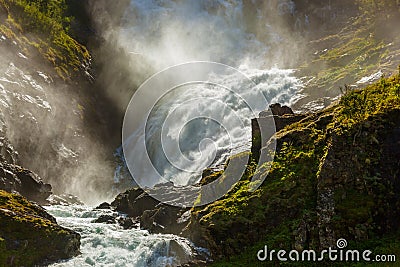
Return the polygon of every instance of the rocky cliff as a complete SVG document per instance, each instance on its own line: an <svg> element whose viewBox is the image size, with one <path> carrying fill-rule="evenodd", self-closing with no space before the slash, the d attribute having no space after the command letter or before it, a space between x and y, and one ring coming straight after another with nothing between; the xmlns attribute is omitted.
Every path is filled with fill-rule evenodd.
<svg viewBox="0 0 400 267"><path fill-rule="evenodd" d="M51 6L50 1L0 1L0 190L0 266L33 266L42 265L79 255L80 237L76 232L60 227L54 218L38 205L48 204L47 199L54 189L49 183L56 184L55 191L64 193L61 184L67 181L63 177L74 178L70 171L64 176L66 170L76 168L83 151L84 135L93 135L85 126L92 116L100 116L94 111L84 111L97 98L96 94L82 90L88 88L91 77L89 71L90 56L86 48L73 38L68 29L71 21L64 1L59 1L59 6Z"/></svg>

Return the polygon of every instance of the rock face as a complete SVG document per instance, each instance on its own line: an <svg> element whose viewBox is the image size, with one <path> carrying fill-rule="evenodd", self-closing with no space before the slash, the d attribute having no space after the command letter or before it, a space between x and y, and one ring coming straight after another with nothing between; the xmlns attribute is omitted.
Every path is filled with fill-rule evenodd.
<svg viewBox="0 0 400 267"><path fill-rule="evenodd" d="M18 192L30 200L36 202L40 204L45 204L47 203L46 199L52 194L52 189L51 185L45 183L34 173L19 166L5 163L0 163L0 190L4 190L10 192Z"/></svg>
<svg viewBox="0 0 400 267"><path fill-rule="evenodd" d="M5 135L5 125L1 115L2 115L0 110L0 190L4 190L8 192L17 192L29 199L38 203L43 204L47 203L46 200L51 194L52 186L43 182L39 176L32 172L17 165L18 154Z"/></svg>
<svg viewBox="0 0 400 267"><path fill-rule="evenodd" d="M47 204L45 205L65 205L63 206L70 205L84 205L84 203L77 197L73 195L69 194L64 194L58 195L52 194L51 196L46 199Z"/></svg>
<svg viewBox="0 0 400 267"><path fill-rule="evenodd" d="M40 204L45 204L47 203L46 199L51 195L51 185L43 182L38 175L17 165L16 165L18 154L8 140L4 135L4 131L1 126L1 120L0 122L0 190L4 190L8 192L17 192L29 199Z"/></svg>
<svg viewBox="0 0 400 267"><path fill-rule="evenodd" d="M72 231L59 226L54 218L50 215L41 207L28 201L21 196L0 191L0 266L31 266L42 265L75 256L79 254L80 242L80 235Z"/></svg>
<svg viewBox="0 0 400 267"><path fill-rule="evenodd" d="M115 168L113 153L119 141L117 130L119 121L115 119L117 107L107 98L102 95L102 90L85 90L93 87L90 62L91 58L90 53L71 37L76 37L85 42L95 33L88 33L86 23L88 19L83 8L88 1L67 1L62 5L52 5L47 1L23 1L17 3L13 1L0 3L0 73L0 161L19 165L35 173L59 192L70 192L78 196L81 190L72 191L71 183L82 183L73 188L97 188L91 192L98 195L81 194L80 198L86 202L107 194L114 181L104 178L112 176ZM69 28L64 40L69 40L59 47L53 42L43 41L41 49L34 45L39 39L54 40L63 30ZM75 18L71 24L66 20L58 30L50 30L59 20L70 16ZM28 8L32 5L41 5L34 13ZM42 25L49 23L49 28L40 34ZM94 104L103 105L102 109L88 108ZM31 32L28 25L35 25L35 33ZM45 56L50 49L53 54L52 58ZM11 150L18 151L19 157L14 156ZM71 58L71 64L64 62ZM10 143L15 149L10 150ZM80 179L74 178L81 175ZM91 172L85 172L90 168Z"/></svg>
<svg viewBox="0 0 400 267"><path fill-rule="evenodd" d="M51 194L51 185L43 182L38 175L17 165L16 165L18 154L5 136L4 130L1 123L1 116L0 119L0 190L4 190L8 192L17 192L29 199L38 203L43 204L47 203L46 200Z"/></svg>
<svg viewBox="0 0 400 267"><path fill-rule="evenodd" d="M264 137L261 141L261 133L264 127L267 129L272 120L271 119L271 115L275 124L275 128L276 132L277 132L283 129L287 126L300 121L306 117L306 114L294 114L291 108L286 106L282 106L278 103L270 105L270 112L268 111L262 112L259 114L259 118L252 119L252 144L251 151L255 158L258 159L260 155L260 151L262 147L265 147L270 137Z"/></svg>

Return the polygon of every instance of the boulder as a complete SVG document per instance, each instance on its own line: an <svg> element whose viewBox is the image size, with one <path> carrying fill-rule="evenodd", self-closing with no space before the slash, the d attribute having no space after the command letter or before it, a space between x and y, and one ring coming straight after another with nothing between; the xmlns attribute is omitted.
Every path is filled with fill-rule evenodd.
<svg viewBox="0 0 400 267"><path fill-rule="evenodd" d="M80 242L80 235L73 231L62 227L57 224L55 219L39 206L16 194L11 194L0 190L0 266L31 266L44 265L64 259L68 259L79 254Z"/></svg>
<svg viewBox="0 0 400 267"><path fill-rule="evenodd" d="M107 203L108 202L104 202L102 203L95 208L96 209L111 209L111 204Z"/></svg>
<svg viewBox="0 0 400 267"><path fill-rule="evenodd" d="M112 224L116 223L116 217L111 215L101 215L101 216L93 221L93 223L99 223Z"/></svg>
<svg viewBox="0 0 400 267"><path fill-rule="evenodd" d="M117 219L120 226L122 226L124 230L132 229L135 228L139 228L138 221L137 221L132 218L128 217L121 217Z"/></svg>
<svg viewBox="0 0 400 267"><path fill-rule="evenodd" d="M115 200L111 204L113 209L119 212L125 213L130 218L136 219L140 221L140 227L154 233L164 233L179 234L188 222L180 218L190 208L185 208L168 205L160 202L139 188L132 188L117 196ZM183 197L182 191L176 190L169 184L160 185L161 184L150 190L152 195L155 194L163 194L172 200L179 202L179 198ZM133 227L130 222L125 222L123 224L119 223L124 227ZM189 195L192 192L188 192Z"/></svg>
<svg viewBox="0 0 400 267"><path fill-rule="evenodd" d="M146 229L153 233L159 233L180 234L180 233L186 225L187 221L183 220L179 220L183 214L186 210L179 207L175 207L164 204L159 204L156 209L144 211L140 218L140 225L142 229Z"/></svg>
<svg viewBox="0 0 400 267"><path fill-rule="evenodd" d="M132 217L135 212L132 210L134 209L133 204L138 197L144 193L144 190L140 188L132 188L123 193L119 194L111 204L111 207L117 211L120 212L127 214Z"/></svg>
<svg viewBox="0 0 400 267"><path fill-rule="evenodd" d="M52 188L51 185L44 183L38 175L17 165L10 164L4 163L0 163L0 190L4 190L8 192L17 192L32 201L34 201L40 204L48 204L46 199L53 193L51 192Z"/></svg>
<svg viewBox="0 0 400 267"><path fill-rule="evenodd" d="M111 204L112 208L119 212L125 213L130 217L137 217L143 214L144 211L154 209L159 202L159 201L148 195L143 189L139 188L133 188L128 190L124 193L118 195L115 200Z"/></svg>
<svg viewBox="0 0 400 267"><path fill-rule="evenodd" d="M128 215L132 217L136 217L142 215L144 211L151 210L155 209L155 208L159 203L159 201L150 196L146 193L142 193L139 197L138 196L132 204L132 208L128 214Z"/></svg>

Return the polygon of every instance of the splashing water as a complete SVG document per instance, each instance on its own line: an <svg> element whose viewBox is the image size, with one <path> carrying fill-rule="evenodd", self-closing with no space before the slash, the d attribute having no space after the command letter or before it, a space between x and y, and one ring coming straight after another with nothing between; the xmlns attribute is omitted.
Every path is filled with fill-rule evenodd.
<svg viewBox="0 0 400 267"><path fill-rule="evenodd" d="M51 267L100 266L121 266L138 267L147 266L151 267L178 266L188 262L196 249L188 240L174 235L150 234L146 231L137 229L123 230L122 227L116 224L111 224L91 223L101 215L109 215L113 213L111 210L94 210L90 207L84 206L70 205L72 206L50 206L46 207L47 211L55 217L60 225L76 231L81 234L81 255L72 259L50 265Z"/></svg>
<svg viewBox="0 0 400 267"><path fill-rule="evenodd" d="M246 23L243 14L243 2L239 0L227 1L210 1L136 0L130 2L130 6L124 17L119 38L120 43L125 50L130 52L135 63L144 66L137 69L146 73L159 71L171 66L191 61L215 61L235 67L251 79L254 83L235 77L219 77L218 86L184 86L172 94L164 96L155 105L146 123L146 135L133 137L137 140L138 145L134 147L136 164L135 179L146 179L146 186L152 186L163 181L154 177L148 168L144 168L138 155L148 154L155 168L165 179L179 185L192 184L198 181L204 168L223 164L231 154L249 149L251 136L251 119L269 106L260 106L261 103L279 103L287 105L293 104L301 84L293 75L293 70L271 69L263 69L269 48L257 39L255 35L246 31ZM184 119L211 113L223 114L223 122L216 123L206 118L189 121ZM252 99L253 104L259 107L255 114L250 114L239 98L245 96ZM174 111L179 113L168 126L167 138L161 143L163 124ZM121 171L126 169L120 167L116 172L115 180L121 181ZM243 125L233 125L235 116L239 116ZM185 160L203 159L204 161L199 160L194 164L183 164ZM238 95L232 95L230 91L221 88L234 88ZM226 135L226 128L231 129L234 135ZM148 149L139 146L144 139ZM259 99L260 95L264 97L264 101ZM181 170L190 170L189 174ZM177 142L180 149L176 149ZM151 70L147 69L150 64Z"/></svg>
<svg viewBox="0 0 400 267"><path fill-rule="evenodd" d="M273 69L264 71L258 70L247 71L250 79L246 80L236 75L230 75L216 78L218 85L208 84L185 85L169 92L161 98L159 102L155 104L146 123L146 132L135 132L124 142L130 142L124 149L132 148L132 152L127 152L129 167L134 170L135 180L142 186L153 186L158 183L170 181L177 185L197 184L203 170L208 167L222 165L230 155L249 149L251 137L251 118L257 117L259 113L267 107L265 99L271 102L278 102L290 105L292 97L300 85L294 77L290 76L291 70L285 70ZM138 155L146 155L147 152L156 171L161 175L162 179L148 166L146 157L138 157ZM147 147L142 146L144 139ZM131 108L135 111L135 105Z"/></svg>

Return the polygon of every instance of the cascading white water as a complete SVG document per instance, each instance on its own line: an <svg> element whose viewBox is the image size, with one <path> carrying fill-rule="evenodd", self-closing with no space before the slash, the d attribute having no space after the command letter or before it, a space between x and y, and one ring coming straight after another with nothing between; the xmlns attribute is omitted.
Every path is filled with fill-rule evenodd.
<svg viewBox="0 0 400 267"><path fill-rule="evenodd" d="M132 159L135 179L146 179L140 185L151 186L163 182L146 167L139 155L148 154L153 165L157 171L164 179L180 185L197 183L203 169L209 166L223 164L232 153L249 149L251 136L250 119L268 107L265 103L277 103L291 105L295 100L301 84L292 74L292 70L285 70L274 68L263 69L269 49L252 34L246 31L246 24L243 12L243 3L239 0L229 1L193 0L185 1L163 0L133 0L125 15L120 34L120 43L131 54L135 64L144 67L136 69L144 72L149 71L146 66L150 65L154 73L168 67L192 61L212 61L229 65L236 68L254 82L233 76L218 77L218 86L203 85L184 85L173 93L165 95L156 103L146 123L146 135L132 132L132 137L137 143L133 148L135 152ZM218 123L202 118L202 114L223 114L222 120ZM240 98L246 96L258 109L251 114ZM165 139L161 140L163 127L168 127ZM164 124L169 116L175 117L167 126ZM236 95L223 88L235 88ZM116 180L120 180L120 172L116 172ZM146 149L140 146L145 139ZM236 115L244 125L237 123ZM186 119L195 117L199 119L188 121ZM230 129L231 134L227 134L226 128Z"/></svg>
<svg viewBox="0 0 400 267"><path fill-rule="evenodd" d="M132 171L136 181L142 186L152 186L167 181L171 181L177 185L184 185L197 183L203 170L208 167L222 165L230 155L250 149L251 131L251 118L255 117L268 106L266 99L273 103L277 102L289 105L300 84L290 75L292 71L275 69L267 70L252 70L244 69L250 80L234 74L215 78L218 84L188 84L175 89L163 96L154 106L146 123L145 132L135 131L124 140L127 145L124 147L129 166ZM149 166L146 156L137 157L148 153L152 166ZM132 111L136 114L134 102L127 114ZM150 90L155 88L147 88L142 90ZM129 117L136 118L135 114ZM142 146L144 140L146 147ZM248 108L250 103L253 108Z"/></svg>
<svg viewBox="0 0 400 267"><path fill-rule="evenodd" d="M63 226L81 233L81 255L73 259L49 265L53 267L65 267L106 266L149 267L178 266L187 262L191 257L196 248L186 239L172 235L150 234L146 231L137 229L123 230L121 226L114 224L91 223L101 215L109 215L114 212L110 210L95 210L86 206L71 205L69 206L52 206L46 207L49 213L56 217L57 221Z"/></svg>

